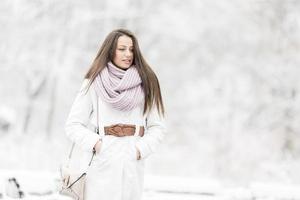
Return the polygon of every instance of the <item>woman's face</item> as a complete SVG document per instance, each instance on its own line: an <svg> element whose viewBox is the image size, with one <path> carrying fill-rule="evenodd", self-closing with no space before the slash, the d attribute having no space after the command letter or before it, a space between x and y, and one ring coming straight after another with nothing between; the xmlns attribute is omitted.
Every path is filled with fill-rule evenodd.
<svg viewBox="0 0 300 200"><path fill-rule="evenodd" d="M117 46L115 51L115 55L113 59L113 63L119 67L123 69L127 69L132 65L134 56L133 53L133 43L131 38L127 36L123 35L118 38Z"/></svg>

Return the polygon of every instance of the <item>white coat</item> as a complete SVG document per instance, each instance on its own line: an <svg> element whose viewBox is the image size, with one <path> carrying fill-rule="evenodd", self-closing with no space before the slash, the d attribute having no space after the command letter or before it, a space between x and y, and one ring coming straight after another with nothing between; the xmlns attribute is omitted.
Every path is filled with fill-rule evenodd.
<svg viewBox="0 0 300 200"><path fill-rule="evenodd" d="M79 148L85 152L82 158L81 167L86 166L92 154L93 147L100 138L102 139L101 148L100 152L95 155L91 165L87 171L87 179L85 191L85 200L140 200L142 197L145 159L154 152L163 139L165 132L164 120L158 113L156 106L143 117L143 109L142 105L128 112L119 111L113 108L107 103L97 96L92 84L87 94L85 88L88 83L88 79L85 79L75 99L65 125L65 130L66 134ZM137 135L131 136L120 137L104 135L103 127L118 123L131 124L145 127L145 133L143 137ZM89 123L96 128L97 120L96 114L97 102L98 98L99 123L100 133L99 135L89 128ZM137 160L136 152L136 148L141 152L141 160Z"/></svg>

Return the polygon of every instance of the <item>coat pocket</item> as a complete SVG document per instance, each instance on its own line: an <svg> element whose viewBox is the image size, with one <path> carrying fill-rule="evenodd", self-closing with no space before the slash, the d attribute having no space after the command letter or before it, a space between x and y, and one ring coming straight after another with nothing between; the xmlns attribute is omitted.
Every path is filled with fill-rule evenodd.
<svg viewBox="0 0 300 200"><path fill-rule="evenodd" d="M98 155L102 154L107 151L112 147L113 147L115 142L116 138L112 136L108 136L106 135L102 137L101 149L100 150L98 154L100 154Z"/></svg>
<svg viewBox="0 0 300 200"><path fill-rule="evenodd" d="M135 146L137 141L137 137L135 136L133 136L128 139L130 139L129 142L128 149L130 160L137 161L137 151L136 146Z"/></svg>

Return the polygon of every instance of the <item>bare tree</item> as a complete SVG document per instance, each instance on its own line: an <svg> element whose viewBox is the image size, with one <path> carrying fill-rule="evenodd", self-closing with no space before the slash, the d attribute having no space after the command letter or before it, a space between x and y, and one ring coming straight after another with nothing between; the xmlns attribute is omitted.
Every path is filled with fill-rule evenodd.
<svg viewBox="0 0 300 200"><path fill-rule="evenodd" d="M37 74L33 71L28 70L25 77L26 78L26 82L27 104L25 113L25 117L24 121L23 128L24 133L27 133L31 117L32 117L32 111L34 106L34 102L35 100L41 93L46 84L47 78L46 74L45 73L39 74Z"/></svg>

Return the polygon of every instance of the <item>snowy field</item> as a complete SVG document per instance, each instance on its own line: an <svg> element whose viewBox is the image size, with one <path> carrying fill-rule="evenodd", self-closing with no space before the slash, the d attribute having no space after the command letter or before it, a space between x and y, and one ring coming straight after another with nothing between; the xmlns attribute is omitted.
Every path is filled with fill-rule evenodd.
<svg viewBox="0 0 300 200"><path fill-rule="evenodd" d="M176 177L166 177L146 175L145 180L145 187L143 200L255 200L295 200L300 199L300 186L292 185L271 184L263 183L253 183L248 186L250 187L229 187L216 180L199 180L190 178ZM5 180L11 177L15 177L20 185L20 189L25 193L23 200L67 200L71 198L64 196L58 194L59 186L59 174L54 172L46 171L14 170L1 170L0 173L2 199L12 199L5 194Z"/></svg>

